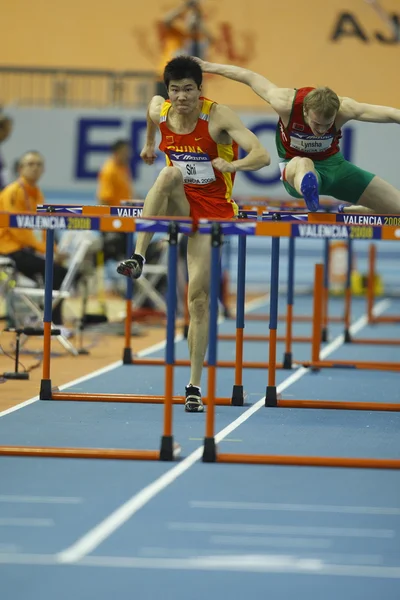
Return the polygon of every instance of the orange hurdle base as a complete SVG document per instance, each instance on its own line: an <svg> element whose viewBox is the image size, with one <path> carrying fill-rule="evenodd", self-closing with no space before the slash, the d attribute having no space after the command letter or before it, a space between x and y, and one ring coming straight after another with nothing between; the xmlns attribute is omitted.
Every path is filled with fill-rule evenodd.
<svg viewBox="0 0 400 600"><path fill-rule="evenodd" d="M269 321L269 314L246 314L245 318L247 322L248 321ZM291 318L293 322L312 322L313 317L308 315L295 315ZM328 322L335 323L344 323L344 317L336 316L328 316ZM286 321L286 315L278 315L278 321Z"/></svg>
<svg viewBox="0 0 400 600"><path fill-rule="evenodd" d="M165 400L165 396L154 395L154 396L126 394L108 394L82 393L80 394L64 392L52 392L51 396L48 400L67 401L107 402L132 403L157 404L163 404ZM225 397L216 397L214 403L217 405L231 405L231 398ZM185 400L185 396L173 396L172 400L174 404L184 404ZM207 404L207 397L202 398L204 403Z"/></svg>
<svg viewBox="0 0 400 600"><path fill-rule="evenodd" d="M400 323L400 316L395 315L393 316L386 315L382 316L372 316L370 321L368 322L371 324L385 323L389 324L396 323Z"/></svg>
<svg viewBox="0 0 400 600"><path fill-rule="evenodd" d="M132 362L133 365L160 366L165 366L165 359L161 358L145 359L147 358L134 358ZM244 361L242 365L243 368L264 369L269 369L269 362L254 362ZM220 368L235 368L236 364L235 361L218 361L216 366ZM177 360L173 363L175 367L190 366L190 362L187 358L182 360ZM281 363L276 364L276 368L281 369L283 368L283 364ZM204 361L203 366L208 368L208 363Z"/></svg>
<svg viewBox="0 0 400 600"><path fill-rule="evenodd" d="M342 361L338 360L336 361L301 361L302 366L315 369L326 368L347 368L363 370L393 371L400 371L400 363L396 362L391 362L383 363L367 361Z"/></svg>
<svg viewBox="0 0 400 600"><path fill-rule="evenodd" d="M380 469L400 469L400 459L384 459L340 457L324 457L302 456L285 456L263 455L229 454L216 454L216 462L220 463L243 464L283 465L288 466L303 466L322 467Z"/></svg>
<svg viewBox="0 0 400 600"><path fill-rule="evenodd" d="M262 342L271 340L269 335L248 334L243 335L243 341L247 341ZM290 339L291 342L304 343L309 343L312 341L311 337L301 336L292 336ZM217 339L224 341L236 341L236 334L220 334ZM277 336L276 341L279 342L286 342L286 336Z"/></svg>
<svg viewBox="0 0 400 600"><path fill-rule="evenodd" d="M321 409L355 410L370 411L387 411L400 412L400 403L389 403L367 402L328 401L318 400L290 400L278 399L277 402L276 407L280 408ZM270 408L271 404L268 405Z"/></svg>
<svg viewBox="0 0 400 600"><path fill-rule="evenodd" d="M379 345L384 345L395 346L400 345L400 339L398 340L394 339L376 338L377 339L371 338L351 338L351 340L347 343L354 344Z"/></svg>
<svg viewBox="0 0 400 600"><path fill-rule="evenodd" d="M74 448L52 447L7 446L0 446L0 456L20 456L37 457L60 458L77 458L100 459L129 460L160 460L160 451L156 450L102 449L104 448Z"/></svg>

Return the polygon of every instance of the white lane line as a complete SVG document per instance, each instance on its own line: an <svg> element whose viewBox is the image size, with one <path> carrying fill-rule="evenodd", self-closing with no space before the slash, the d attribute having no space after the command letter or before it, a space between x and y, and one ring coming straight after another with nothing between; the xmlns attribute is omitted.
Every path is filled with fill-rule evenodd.
<svg viewBox="0 0 400 600"><path fill-rule="evenodd" d="M73 563L80 560L95 549L144 506L196 463L202 456L204 446L200 446L180 463L172 468L150 484L138 492L92 529L85 534L69 547L57 554L57 560L61 563ZM246 421L265 404L265 397L263 397L225 428L215 435L215 439L217 443L224 439ZM302 366L277 386L277 394L281 392L310 371ZM336 338L325 347L323 356L326 357L340 346ZM364 316L356 321L351 330L352 334L364 326L368 319ZM375 306L375 314L379 314L390 304L387 300L383 300ZM338 336L343 341L343 336Z"/></svg>
<svg viewBox="0 0 400 600"><path fill-rule="evenodd" d="M285 574L310 574L324 576L391 579L400 579L400 566L351 565L347 564L327 564L319 559L280 554L260 554L220 555L216 554L206 556L183 558L156 558L113 556L89 556L82 559L77 565L83 567L118 568L158 570L178 570L201 571L266 573ZM33 565L50 566L58 563L55 555L41 554L0 554L0 564L17 565Z"/></svg>
<svg viewBox="0 0 400 600"><path fill-rule="evenodd" d="M240 443L244 441L241 439L240 439L227 438L223 440L225 443L229 442L236 443ZM191 441L202 441L204 440L204 436L202 437L192 437L188 438L190 442ZM259 394L256 395L259 396Z"/></svg>
<svg viewBox="0 0 400 600"><path fill-rule="evenodd" d="M114 370L123 365L122 360L114 362L109 365L92 372L89 374L76 379L60 386L58 386L60 391L70 387L87 381L93 378ZM10 408L0 412L0 417L3 417L27 406L39 400L39 396L38 395L30 399ZM157 351L165 347L165 341L162 341L151 346L137 353L137 357L142 357ZM181 341L184 337L180 334L176 336L175 341Z"/></svg>
<svg viewBox="0 0 400 600"><path fill-rule="evenodd" d="M83 498L77 497L36 496L14 495L0 495L0 503L9 503L16 504L14 503L33 504L74 504L74 505L83 503Z"/></svg>
<svg viewBox="0 0 400 600"><path fill-rule="evenodd" d="M395 531L391 529L365 528L337 527L298 526L249 524L234 523L202 522L169 522L166 527L172 531L199 532L215 533L258 534L319 537L350 538L362 538L393 539L395 536Z"/></svg>
<svg viewBox="0 0 400 600"><path fill-rule="evenodd" d="M238 548L231 547L227 549L222 542L221 548L216 547L212 548L180 547L169 548L165 547L145 546L138 549L138 556L156 558L162 558L166 557L171 558L184 558L206 556L210 555L210 553L222 556L239 554L243 554L244 548L236 547ZM274 552L279 551L279 548L284 548L286 552L291 545L284 543L288 540L294 540L293 545L294 549L316 549L327 550L332 544L331 540L319 539L284 538L275 538L269 537L260 539L265 540L265 544L260 544L259 547L276 546ZM263 552L263 550L258 548L254 551ZM323 558L319 552L317 558ZM220 537L230 537L228 536L215 536L215 538ZM304 540L304 546L299 542ZM255 543L250 545L256 546L259 544ZM270 545L267 540L271 540ZM275 539L277 543L272 543Z"/></svg>
<svg viewBox="0 0 400 600"><path fill-rule="evenodd" d="M390 507L352 506L321 505L305 504L290 504L250 502L218 501L200 501L194 500L189 502L190 508L201 509L224 510L239 510L262 511L295 512L310 512L348 514L379 515L400 515L400 508Z"/></svg>
<svg viewBox="0 0 400 600"><path fill-rule="evenodd" d="M63 385L59 386L59 390L61 390L88 380L94 377L101 375L110 371L122 365L122 361L117 361L107 366L97 370L87 375L74 380ZM32 398L17 405L5 410L0 413L0 417L4 417L33 403L39 400L39 395Z"/></svg>
<svg viewBox="0 0 400 600"><path fill-rule="evenodd" d="M210 538L210 542L215 545L232 546L272 547L276 548L297 549L311 549L309 548L327 549L332 546L332 541L328 539L314 539L287 537L267 537L245 536L213 535Z"/></svg>
<svg viewBox="0 0 400 600"><path fill-rule="evenodd" d="M54 522L52 519L38 518L0 518L0 527L50 527L54 526Z"/></svg>

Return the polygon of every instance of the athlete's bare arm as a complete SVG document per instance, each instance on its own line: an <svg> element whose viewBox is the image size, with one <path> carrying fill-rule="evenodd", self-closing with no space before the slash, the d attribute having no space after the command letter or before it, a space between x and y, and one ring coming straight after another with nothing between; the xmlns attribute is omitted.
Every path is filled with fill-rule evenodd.
<svg viewBox="0 0 400 600"><path fill-rule="evenodd" d="M351 120L355 120L378 123L395 123L400 124L400 110L395 108L391 107L361 103L349 98L343 97L345 98L341 98L341 103L338 115L336 121L340 127L347 122Z"/></svg>
<svg viewBox="0 0 400 600"><path fill-rule="evenodd" d="M201 67L203 72L217 74L236 81L246 84L258 95L264 100L269 103L274 110L283 118L290 113L295 92L293 88L280 88L270 81L261 75L247 69L237 66L212 63L195 58Z"/></svg>
<svg viewBox="0 0 400 600"><path fill-rule="evenodd" d="M247 156L229 163L222 158L218 158L213 161L213 166L223 172L250 171L254 171L270 164L270 155L257 138L249 129L247 129L237 114L227 106L223 105L215 104L212 109L209 125L209 131L212 138L219 144L230 144L232 139L242 148L247 152Z"/></svg>
<svg viewBox="0 0 400 600"><path fill-rule="evenodd" d="M159 121L161 108L165 100L162 96L154 96L151 100L148 106L146 119L147 123L146 138L145 145L140 155L143 161L148 165L152 165L156 159L157 156L155 151L156 139L156 135L159 128Z"/></svg>

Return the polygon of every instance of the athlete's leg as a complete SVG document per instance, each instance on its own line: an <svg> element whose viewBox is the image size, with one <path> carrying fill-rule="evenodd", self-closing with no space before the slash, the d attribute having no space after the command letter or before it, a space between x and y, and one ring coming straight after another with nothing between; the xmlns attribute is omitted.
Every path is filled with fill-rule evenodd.
<svg viewBox="0 0 400 600"><path fill-rule="evenodd" d="M313 172L317 176L314 164L312 160L304 157L295 157L290 160L287 164L285 170L285 178L290 185L295 188L298 193L301 194L301 186L302 180L305 174L309 172Z"/></svg>
<svg viewBox="0 0 400 600"><path fill-rule="evenodd" d="M371 181L362 194L357 205L361 205L373 211L378 214L400 214L400 191L384 180L377 176L375 176Z"/></svg>
<svg viewBox="0 0 400 600"><path fill-rule="evenodd" d="M344 212L360 212L370 214L371 211L380 214L400 214L400 191L373 173L362 169L346 160L342 160L334 172L334 174L324 192L332 197L357 205L354 207L348 207Z"/></svg>
<svg viewBox="0 0 400 600"><path fill-rule="evenodd" d="M210 264L211 251L210 236L196 233L189 238L187 252L189 285L188 288L188 302L190 318L190 323L188 335L188 341L191 366L190 383L195 386L200 386L203 363L207 347L208 339L209 308Z"/></svg>
<svg viewBox="0 0 400 600"><path fill-rule="evenodd" d="M190 206L185 194L182 175L179 169L175 167L165 167L159 174L154 184L148 193L145 200L143 210L143 217L156 216L177 216L186 217L190 215ZM140 278L142 271L146 252L154 233L139 232L137 236L135 250L131 257L121 262L117 268L118 273L134 279Z"/></svg>
<svg viewBox="0 0 400 600"><path fill-rule="evenodd" d="M303 197L309 210L314 211L318 210L319 206L318 181L318 175L313 162L311 159L304 157L295 157L290 160L286 166L284 174L285 178L289 185L295 188L298 193Z"/></svg>
<svg viewBox="0 0 400 600"><path fill-rule="evenodd" d="M165 167L160 172L154 184L147 194L143 208L143 217L156 216L179 216L186 217L190 215L190 207L184 191L183 180L180 170L175 167ZM137 240L135 249L135 253L145 256L146 251L154 234L141 232L137 236Z"/></svg>

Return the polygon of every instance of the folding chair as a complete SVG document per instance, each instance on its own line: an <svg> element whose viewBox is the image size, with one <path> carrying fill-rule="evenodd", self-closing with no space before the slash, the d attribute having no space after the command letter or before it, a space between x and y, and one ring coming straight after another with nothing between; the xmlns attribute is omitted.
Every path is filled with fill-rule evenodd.
<svg viewBox="0 0 400 600"><path fill-rule="evenodd" d="M52 299L53 297L52 306L53 310L59 304L61 300L71 297L75 278L84 260L89 248L93 242L93 238L90 232L71 232L71 238L69 235L70 231L65 234L66 240L62 239L58 248L60 252L68 251L70 258L67 272L61 285L59 290L53 290ZM15 322L18 316L15 308L15 304L19 299L28 308L36 319L42 321L43 317L44 287L30 287L16 286L10 290L11 298L11 305L13 307L13 315ZM79 355L78 351L63 332L56 337L60 344L73 355Z"/></svg>

